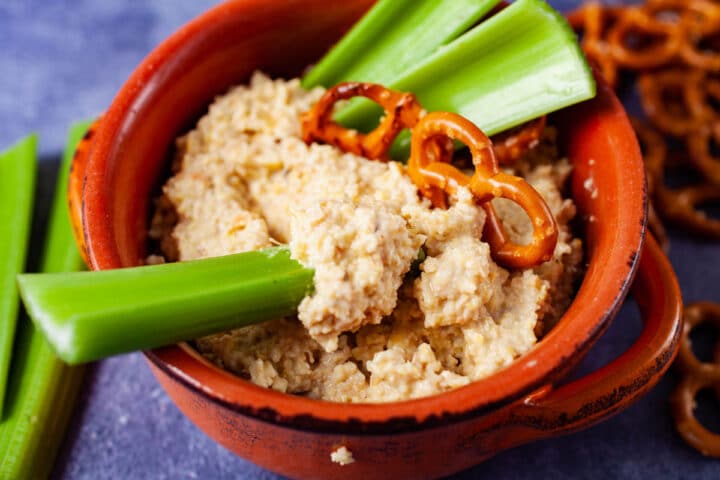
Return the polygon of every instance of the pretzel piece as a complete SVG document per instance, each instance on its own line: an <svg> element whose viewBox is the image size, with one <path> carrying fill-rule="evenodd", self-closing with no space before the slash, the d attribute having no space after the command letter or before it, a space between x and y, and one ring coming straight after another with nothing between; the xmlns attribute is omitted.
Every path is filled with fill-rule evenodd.
<svg viewBox="0 0 720 480"><path fill-rule="evenodd" d="M705 78L704 73L696 70L680 69L670 69L659 73L649 74L643 74L638 77L638 86L642 105L646 114L655 125L666 133L680 137L700 128L707 122L709 114L702 86Z"/></svg>
<svg viewBox="0 0 720 480"><path fill-rule="evenodd" d="M546 117L542 116L520 125L519 126L496 135L492 137L492 142L497 160L500 165L512 165L525 153L539 144L546 125Z"/></svg>
<svg viewBox="0 0 720 480"><path fill-rule="evenodd" d="M302 115L301 120L304 142L322 141L336 146L344 151L371 159L387 159L387 152L399 132L404 128L412 128L424 112L413 94L393 91L377 84L360 82L345 82L336 85L326 91L314 108ZM371 133L364 134L352 129L345 128L332 120L333 108L337 101L353 98L357 96L369 98L384 108L385 114L379 125Z"/></svg>
<svg viewBox="0 0 720 480"><path fill-rule="evenodd" d="M674 190L660 185L656 186L657 208L663 217L678 225L705 237L716 240L720 240L720 220L708 217L699 207L705 204L712 203L716 204L720 203L720 188L714 184L705 183Z"/></svg>
<svg viewBox="0 0 720 480"><path fill-rule="evenodd" d="M612 25L614 25L621 10L619 7L604 6L596 2L590 2L575 10L567 15L568 22L575 31L582 34L581 47L587 59L596 66L610 87L616 87L618 79L618 70L616 62L609 53L609 46L606 39L607 32Z"/></svg>
<svg viewBox="0 0 720 480"><path fill-rule="evenodd" d="M637 118L631 117L630 119L632 126L636 133L641 147L647 179L649 199L647 220L649 228L665 252L669 250L669 239L667 232L656 211L654 197L656 185L662 185L664 181L664 171L667 155L667 146L665 140L659 132Z"/></svg>
<svg viewBox="0 0 720 480"><path fill-rule="evenodd" d="M638 69L653 68L667 63L674 58L681 48L682 30L677 23L662 21L652 16L645 9L629 7L625 9L614 26L608 31L607 40L610 54L619 65L629 68Z"/></svg>
<svg viewBox="0 0 720 480"><path fill-rule="evenodd" d="M720 191L720 157L712 154L711 144L720 145L720 120L711 125L706 125L694 131L689 133L686 139L690 155L689 160L707 180L716 185Z"/></svg>
<svg viewBox="0 0 720 480"><path fill-rule="evenodd" d="M374 83L347 82L339 84L325 92L315 107L301 116L303 139L307 144L317 139L332 144L343 150L372 159L386 160L388 149L402 128L412 128L411 155L408 164L408 173L422 195L427 196L436 207L445 207L445 193L452 194L460 187L468 187L487 214L483 235L488 243L495 261L507 267L520 268L532 267L552 258L558 235L558 229L554 217L541 196L523 179L499 171L493 143L479 128L460 115L444 112L426 113L412 94L393 91ZM332 120L333 107L337 101L363 95L380 104L385 110L385 116L375 130L367 134L344 128ZM518 245L509 241L493 207L489 201L497 197L507 198L519 204L527 213L533 225L533 240L527 245ZM508 158L519 155L537 142L546 121L542 118L524 129L509 135L503 151ZM474 176L469 177L450 164L453 156L453 140L461 140L469 147L475 168Z"/></svg>
<svg viewBox="0 0 720 480"><path fill-rule="evenodd" d="M421 192L438 206L444 206L444 194L454 194L459 187L467 187L486 211L486 221L483 233L484 239L490 244L493 260L507 267L529 268L551 259L557 241L558 229L553 215L540 195L523 179L505 173L499 170L491 140L477 126L463 117L448 112L433 112L424 116L413 129L410 158L408 162L408 173ZM509 199L517 203L525 210L533 225L533 238L528 245L519 245L509 241L490 200L501 197ZM462 141L469 149L472 156L475 171L470 178L455 167L432 154L432 146L444 138Z"/></svg>
<svg viewBox="0 0 720 480"><path fill-rule="evenodd" d="M681 381L673 393L672 400L676 429L686 442L707 456L720 457L720 435L709 431L699 423L694 414L695 398L699 390L707 388L715 389L720 383L720 364L702 362L693 354L690 336L691 331L702 323L709 322L713 324L716 329L720 329L720 304L708 302L699 302L685 306L684 312L684 323L677 363L683 375Z"/></svg>

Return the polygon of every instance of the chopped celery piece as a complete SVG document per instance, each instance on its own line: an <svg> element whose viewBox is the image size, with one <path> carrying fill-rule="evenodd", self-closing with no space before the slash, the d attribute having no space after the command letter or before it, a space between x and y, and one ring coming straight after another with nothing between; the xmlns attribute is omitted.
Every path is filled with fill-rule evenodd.
<svg viewBox="0 0 720 480"><path fill-rule="evenodd" d="M36 155L37 137L31 134L6 151L0 154L0 418L2 418L3 405L16 328L19 305L15 278L24 268L32 216L36 167Z"/></svg>
<svg viewBox="0 0 720 480"><path fill-rule="evenodd" d="M518 0L385 85L396 90L413 92L428 111L451 111L461 114L475 123L489 136L540 116L592 97L595 93L594 79L577 43L575 35L563 17L541 0ZM378 107L368 101L354 102L337 114L337 121L365 130L377 123ZM407 136L393 153L398 156L407 151Z"/></svg>
<svg viewBox="0 0 720 480"><path fill-rule="evenodd" d="M257 251L199 260L112 270L57 274L26 274L18 277L21 295L29 314L62 359L72 365L124 352L161 346L293 314L303 297L312 291L314 271L293 260L287 247L276 247Z"/></svg>
<svg viewBox="0 0 720 480"><path fill-rule="evenodd" d="M433 53L441 46L454 39L486 14L499 0L380 0L303 79L303 86L308 88L320 85L329 87L342 81L371 81L384 84L391 81Z"/></svg>
<svg viewBox="0 0 720 480"><path fill-rule="evenodd" d="M39 479L48 477L73 410L74 401L81 385L84 369L80 367L70 367L55 356L50 346L28 318L22 317L19 322L15 353L11 368L6 417L0 425L0 478L27 478ZM41 266L42 272L58 272L80 270L83 264L72 235L66 203L66 191L69 168L76 145L89 125L81 122L71 128L59 173L46 236Z"/></svg>

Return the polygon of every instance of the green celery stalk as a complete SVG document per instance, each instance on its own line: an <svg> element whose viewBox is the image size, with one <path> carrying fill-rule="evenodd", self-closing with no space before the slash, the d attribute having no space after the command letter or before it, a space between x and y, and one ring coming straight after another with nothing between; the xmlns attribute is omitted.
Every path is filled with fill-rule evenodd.
<svg viewBox="0 0 720 480"><path fill-rule="evenodd" d="M306 74L302 81L303 87L308 88L320 85L329 87L342 81L371 81L384 84L395 79L413 66L433 53L441 46L455 38L490 11L499 1L493 0L380 0L330 51L323 59Z"/></svg>
<svg viewBox="0 0 720 480"><path fill-rule="evenodd" d="M28 478L39 479L48 477L71 415L74 402L81 385L84 369L80 367L70 367L56 357L48 343L28 318L22 317L19 322L15 353L11 369L7 408L8 415L0 425L0 478ZM76 145L90 124L80 123L72 126L61 164L50 214L42 259L40 267L42 272L62 272L80 270L84 265L75 244L70 225L65 196L69 168Z"/></svg>
<svg viewBox="0 0 720 480"><path fill-rule="evenodd" d="M422 62L386 84L391 89L413 92L428 111L451 111L463 115L478 125L489 136L537 117L595 96L595 81L577 43L575 35L563 17L541 0L517 0L517 1L444 47ZM369 101L351 103L337 114L337 121L366 131L377 123L377 107ZM407 135L396 147L393 153L395 157L407 156L409 144Z"/></svg>
<svg viewBox="0 0 720 480"><path fill-rule="evenodd" d="M293 314L302 299L312 291L314 271L293 260L287 247L276 247L257 251L193 261L101 271L55 274L26 274L18 277L21 295L30 316L52 345L60 358L71 364L81 363L124 352L157 347Z"/></svg>
<svg viewBox="0 0 720 480"><path fill-rule="evenodd" d="M0 418L2 416L7 380L16 328L19 304L15 278L24 268L31 223L36 169L36 155L37 139L34 134L22 140L8 150L0 154Z"/></svg>

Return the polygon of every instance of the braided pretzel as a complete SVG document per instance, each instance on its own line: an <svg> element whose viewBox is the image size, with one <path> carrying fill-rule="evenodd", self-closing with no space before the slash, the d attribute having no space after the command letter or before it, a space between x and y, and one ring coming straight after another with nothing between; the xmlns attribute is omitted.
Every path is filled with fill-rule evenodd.
<svg viewBox="0 0 720 480"><path fill-rule="evenodd" d="M499 171L491 141L480 129L468 120L456 114L447 112L433 112L424 116L413 129L410 158L408 162L408 173L421 192L438 206L444 205L444 194L454 194L459 187L467 187L481 204L487 215L483 236L490 245L494 260L506 266L517 268L528 268L551 259L559 232L554 217L540 195L524 179ZM519 204L527 213L533 225L533 240L527 245L517 245L507 240L505 232L489 200L500 197L509 199ZM475 168L474 174L469 177L447 162L447 158L438 157L433 151L438 137L462 141L469 148Z"/></svg>
<svg viewBox="0 0 720 480"><path fill-rule="evenodd" d="M673 393L672 397L673 411L677 430L684 440L705 455L716 457L720 457L720 435L710 432L700 424L694 414L695 397L700 390L707 388L717 389L720 384L720 364L701 362L692 351L690 336L691 331L700 324L709 322L720 330L720 305L708 302L698 302L685 307L684 314L684 323L677 363L683 374L681 381Z"/></svg>
<svg viewBox="0 0 720 480"><path fill-rule="evenodd" d="M404 128L412 128L424 112L413 94L393 91L377 84L358 82L343 82L326 91L314 108L302 115L301 122L304 142L321 141L334 145L347 152L371 159L387 159L387 152L399 132ZM333 107L338 100L349 99L357 96L362 96L377 102L385 111L385 115L378 126L370 133L364 134L352 129L346 129L332 120Z"/></svg>
<svg viewBox="0 0 720 480"><path fill-rule="evenodd" d="M387 160L387 150L403 127L412 129L411 154L407 172L422 194L431 200L435 206L445 207L445 193L453 193L459 185L468 187L482 205L487 214L483 235L489 244L495 261L507 267L524 268L535 266L551 258L557 241L558 230L554 217L540 195L522 179L499 171L492 143L482 131L468 120L456 114L441 112L426 114L413 94L396 92L376 84L356 82L340 83L326 91L314 108L301 116L303 139L307 144L317 139L332 144L345 151L373 159ZM344 128L331 120L332 108L338 100L351 98L355 96L364 96L377 102L385 109L386 115L375 130L365 135L353 130ZM508 241L504 230L489 200L495 197L503 197L515 201L527 212L534 227L533 239L529 245L518 245ZM476 171L471 178L450 164L453 154L453 139L462 140L470 149ZM515 139L517 145L510 144L506 149L510 158L532 145L533 132ZM539 126L531 124L532 131L544 128L543 118Z"/></svg>

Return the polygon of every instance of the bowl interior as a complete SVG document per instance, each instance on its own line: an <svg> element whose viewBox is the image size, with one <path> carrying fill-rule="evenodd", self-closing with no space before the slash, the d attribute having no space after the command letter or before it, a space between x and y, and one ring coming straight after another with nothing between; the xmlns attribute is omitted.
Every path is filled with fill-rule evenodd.
<svg viewBox="0 0 720 480"><path fill-rule="evenodd" d="M645 177L638 144L623 109L611 90L600 83L597 98L554 114L552 121L560 127L562 146L574 165L572 189L583 226L588 269L576 298L557 326L530 352L499 373L446 394L416 400L379 405L337 404L286 395L253 385L211 365L188 348L177 346L155 350L150 359L181 381L220 402L271 420L334 427L350 420L363 431L381 425L386 432L389 422L401 429L491 409L514 400L544 384L554 382L574 366L607 326L626 294L635 271L644 233L645 211ZM184 27L153 51L126 83L103 118L89 158L83 192L83 223L92 269L108 269L142 264L145 254L150 196L161 180L175 136L192 125L214 97L235 84L245 82L256 68L276 76L296 76L327 49L370 4L370 0L266 2L262 0L237 0L221 4Z"/></svg>

